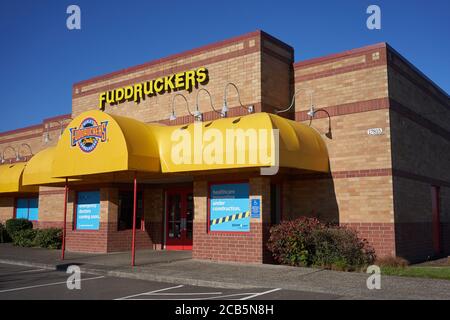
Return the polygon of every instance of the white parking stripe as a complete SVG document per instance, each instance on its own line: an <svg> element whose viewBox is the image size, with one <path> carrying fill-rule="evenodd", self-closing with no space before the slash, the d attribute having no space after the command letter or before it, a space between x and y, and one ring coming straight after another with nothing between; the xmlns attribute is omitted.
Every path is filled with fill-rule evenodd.
<svg viewBox="0 0 450 320"><path fill-rule="evenodd" d="M174 296L179 295L183 296L192 295L205 295L209 294L214 295L222 294L222 292L203 292L195 293L188 292L190 293L149 293L144 295L158 295L164 296L162 295L169 296Z"/></svg>
<svg viewBox="0 0 450 320"><path fill-rule="evenodd" d="M4 290L0 290L0 293L16 291L24 290L42 287L58 285L67 283L67 281L62 281L64 282L59 282L44 284L39 285L31 286L16 288L8 289ZM105 276L97 276L99 277L85 278L87 279L74 280L77 281L85 281L98 279L103 278L105 278Z"/></svg>
<svg viewBox="0 0 450 320"><path fill-rule="evenodd" d="M164 291L174 289L183 287L183 285L177 285L179 286L170 287L157 290L141 293L124 297L118 298L114 300L122 300L131 298L136 297L142 295L148 295L150 294Z"/></svg>
<svg viewBox="0 0 450 320"><path fill-rule="evenodd" d="M260 296L270 293L275 292L281 290L281 288L277 288L275 289L269 290L264 292L255 294L241 299L239 300L246 300L254 298Z"/></svg>
<svg viewBox="0 0 450 320"><path fill-rule="evenodd" d="M22 271L14 272L14 274L21 273L26 273L35 272L47 270L49 269L45 269L41 268L42 269L35 269Z"/></svg>

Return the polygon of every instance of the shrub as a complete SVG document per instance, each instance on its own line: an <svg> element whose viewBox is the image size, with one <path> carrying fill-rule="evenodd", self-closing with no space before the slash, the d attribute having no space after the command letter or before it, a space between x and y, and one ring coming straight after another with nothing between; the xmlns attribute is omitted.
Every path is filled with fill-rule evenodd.
<svg viewBox="0 0 450 320"><path fill-rule="evenodd" d="M10 242L10 239L6 231L6 230L5 226L1 223L0 224L0 243L3 243Z"/></svg>
<svg viewBox="0 0 450 320"><path fill-rule="evenodd" d="M13 237L13 243L15 246L26 247L30 247L34 246L34 242L36 235L37 231L32 229L24 229L26 230L21 230L16 232Z"/></svg>
<svg viewBox="0 0 450 320"><path fill-rule="evenodd" d="M42 248L54 249L58 249L61 248L62 242L62 229L56 228L49 228L47 229L41 229L37 230L36 236L34 240L34 244Z"/></svg>
<svg viewBox="0 0 450 320"><path fill-rule="evenodd" d="M348 271L362 268L367 265L372 264L375 259L375 253L373 249L366 240L358 238L356 231L342 227L329 227L326 228L314 230L312 235L314 243L315 252L314 254L313 265L329 269Z"/></svg>
<svg viewBox="0 0 450 320"><path fill-rule="evenodd" d="M275 260L279 263L294 266L316 266L329 269L344 270L351 270L360 269L369 264L373 263L375 257L375 253L373 249L366 240L358 238L356 231L342 227L326 225L321 223L316 218L307 218L303 217L292 221L285 221L271 228L270 233L270 237L267 245Z"/></svg>
<svg viewBox="0 0 450 320"><path fill-rule="evenodd" d="M31 221L24 219L18 218L20 219L10 219L6 221L6 230L8 234L11 239L14 239L16 233L20 231L31 229L32 229L33 225Z"/></svg>
<svg viewBox="0 0 450 320"><path fill-rule="evenodd" d="M279 263L294 266L307 266L311 264L313 258L312 253L314 252L313 243L311 235L313 230L325 227L316 219L302 217L292 221L285 221L271 228L270 233L270 237L268 241L268 248L272 253L275 260Z"/></svg>

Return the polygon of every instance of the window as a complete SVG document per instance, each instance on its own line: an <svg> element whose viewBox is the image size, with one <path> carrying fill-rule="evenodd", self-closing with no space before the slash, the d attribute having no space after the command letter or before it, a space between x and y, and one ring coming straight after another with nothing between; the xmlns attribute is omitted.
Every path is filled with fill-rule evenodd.
<svg viewBox="0 0 450 320"><path fill-rule="evenodd" d="M27 219L31 221L38 221L38 198L20 198L16 200L16 218L20 218Z"/></svg>
<svg viewBox="0 0 450 320"><path fill-rule="evenodd" d="M77 192L76 215L76 230L99 230L100 224L100 191L91 191L87 192Z"/></svg>
<svg viewBox="0 0 450 320"><path fill-rule="evenodd" d="M132 229L133 221L134 191L120 191L119 194L118 217L118 230L123 230ZM142 192L138 192L137 195L136 225L136 229L143 229L143 207Z"/></svg>

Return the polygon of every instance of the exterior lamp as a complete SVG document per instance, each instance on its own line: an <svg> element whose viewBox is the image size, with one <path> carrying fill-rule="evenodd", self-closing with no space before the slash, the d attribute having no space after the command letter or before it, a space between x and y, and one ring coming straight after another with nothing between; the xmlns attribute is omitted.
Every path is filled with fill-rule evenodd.
<svg viewBox="0 0 450 320"><path fill-rule="evenodd" d="M314 91L310 89L306 88L299 88L294 94L292 98L291 103L286 109L280 110L276 110L275 113L277 114L287 112L294 106L295 100L296 97L299 92L304 90L306 93L310 95L310 111L309 109L308 114L311 118L313 116L314 110L313 101L313 97ZM310 114L311 112L311 116Z"/></svg>
<svg viewBox="0 0 450 320"><path fill-rule="evenodd" d="M175 95L174 94L172 101L172 113L169 118L170 121L174 121L176 118L174 106L174 104L176 97L180 96L181 97L185 100L187 109L189 114L194 117L195 121L202 121L202 115L200 111L199 112L198 107L197 105L197 110L192 113L189 108L189 104L187 99L183 94L179 93Z"/></svg>
<svg viewBox="0 0 450 320"><path fill-rule="evenodd" d="M58 138L59 139L61 139L61 137L64 131L64 121L68 120L72 120L72 118L65 118L67 119L59 120L53 120L47 123L46 127L46 131L44 135L44 143L46 143L46 144L51 140L49 131L52 123L57 122L60 126L60 134Z"/></svg>
<svg viewBox="0 0 450 320"><path fill-rule="evenodd" d="M199 109L199 105L198 98L201 91L205 91L208 95L210 100L210 105L213 111L216 113L220 114L221 117L225 117L226 115L227 114L222 111L224 110L220 111L216 110L214 107L211 94L210 93L207 89L203 88L200 88L197 93L196 98L196 109L197 109L196 113Z"/></svg>
<svg viewBox="0 0 450 320"><path fill-rule="evenodd" d="M2 163L3 163L7 160L10 160L10 164L12 160L12 158L6 159L5 156L5 152L9 149L13 151L16 157L16 161L19 161L20 159L18 153L12 146L7 146L3 151Z"/></svg>
<svg viewBox="0 0 450 320"><path fill-rule="evenodd" d="M19 158L20 151L20 148L23 147L27 147L29 151L31 157L32 155L33 157L33 153L30 145L26 143L23 143L19 146L17 154L17 158ZM18 159L18 160L19 161L21 159Z"/></svg>
<svg viewBox="0 0 450 320"><path fill-rule="evenodd" d="M227 90L229 86L233 86L236 90L238 96L238 100L241 107L247 110L248 113L252 113L254 112L254 108L253 105L246 107L243 105L240 99L240 94L238 88L234 83L230 82L226 84L224 91L224 103L222 109L223 118L224 117L226 117L229 110L227 102Z"/></svg>

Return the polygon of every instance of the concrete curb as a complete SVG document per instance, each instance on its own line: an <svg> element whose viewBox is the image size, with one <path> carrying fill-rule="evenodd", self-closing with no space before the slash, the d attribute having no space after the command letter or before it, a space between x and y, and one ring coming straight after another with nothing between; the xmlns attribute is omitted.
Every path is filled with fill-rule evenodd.
<svg viewBox="0 0 450 320"><path fill-rule="evenodd" d="M230 289L242 289L261 288L260 286L246 285L239 283L234 283L215 281L197 279L183 278L171 276L155 275L155 274L139 272L132 272L121 270L106 270L93 267L80 267L80 270L84 273L114 277L123 278L143 280L176 284L208 287ZM68 265L77 265L77 262L69 263L62 263L57 265L53 264L47 264L34 262L13 260L4 259L0 259L0 263L20 266L41 268L44 269L58 271L65 271Z"/></svg>

